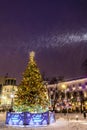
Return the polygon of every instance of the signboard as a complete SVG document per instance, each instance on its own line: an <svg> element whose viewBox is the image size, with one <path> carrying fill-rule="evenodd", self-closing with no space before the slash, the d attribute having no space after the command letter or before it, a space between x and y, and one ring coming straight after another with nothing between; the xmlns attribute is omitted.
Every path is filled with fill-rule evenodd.
<svg viewBox="0 0 87 130"><path fill-rule="evenodd" d="M49 124L49 112L41 113L28 113L30 112L26 113L26 124L32 126L40 126L40 125L44 126Z"/></svg>
<svg viewBox="0 0 87 130"><path fill-rule="evenodd" d="M23 125L24 123L24 115L25 117L24 113L19 113L11 112L7 112L6 119L6 124L13 125Z"/></svg>
<svg viewBox="0 0 87 130"><path fill-rule="evenodd" d="M55 121L55 112L50 112L49 110L49 124L56 122Z"/></svg>
<svg viewBox="0 0 87 130"><path fill-rule="evenodd" d="M40 113L35 113L23 112L19 113L15 112L7 112L6 119L6 124L11 125L22 125L37 126L45 126L49 124L54 122L55 118L54 117L54 113L47 111L48 112Z"/></svg>

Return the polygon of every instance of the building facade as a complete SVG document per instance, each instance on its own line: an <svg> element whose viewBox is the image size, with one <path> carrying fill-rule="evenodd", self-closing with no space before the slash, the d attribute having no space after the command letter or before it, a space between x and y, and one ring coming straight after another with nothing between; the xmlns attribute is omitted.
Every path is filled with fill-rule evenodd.
<svg viewBox="0 0 87 130"><path fill-rule="evenodd" d="M55 84L52 85L48 84L47 86L50 97L51 102L51 106L55 105L55 109L59 110L60 111L64 109L68 109L67 108L71 111L83 111L84 109L87 110L87 78L83 78L81 79L70 80L68 81L62 82Z"/></svg>
<svg viewBox="0 0 87 130"><path fill-rule="evenodd" d="M5 107L9 106L10 108L13 104L13 101L15 96L15 92L17 91L16 79L14 78L5 77L1 77L0 82L1 85L0 88L1 86L0 91L1 89L0 94L0 106L3 107L1 106Z"/></svg>
<svg viewBox="0 0 87 130"><path fill-rule="evenodd" d="M78 79L64 82L58 83L58 89L63 90L66 95L67 100L67 104L70 103L71 105L71 109L72 107L73 111L77 110L75 111L83 111L85 108L87 111L87 78L81 78L83 79Z"/></svg>

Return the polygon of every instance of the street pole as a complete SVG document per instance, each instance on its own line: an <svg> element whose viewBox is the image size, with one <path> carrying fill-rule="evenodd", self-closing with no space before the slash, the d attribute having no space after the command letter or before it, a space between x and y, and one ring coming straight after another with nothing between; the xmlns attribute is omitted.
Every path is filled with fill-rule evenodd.
<svg viewBox="0 0 87 130"><path fill-rule="evenodd" d="M14 94L11 94L11 110L13 110L13 102Z"/></svg>
<svg viewBox="0 0 87 130"><path fill-rule="evenodd" d="M67 89L65 89L65 95L66 105L67 117L68 119L68 103L67 94L66 96Z"/></svg>
<svg viewBox="0 0 87 130"><path fill-rule="evenodd" d="M68 119L68 101L66 93L67 92L67 88L65 87L68 87L64 84L62 84L62 87L64 91L65 95L66 108L67 117Z"/></svg>

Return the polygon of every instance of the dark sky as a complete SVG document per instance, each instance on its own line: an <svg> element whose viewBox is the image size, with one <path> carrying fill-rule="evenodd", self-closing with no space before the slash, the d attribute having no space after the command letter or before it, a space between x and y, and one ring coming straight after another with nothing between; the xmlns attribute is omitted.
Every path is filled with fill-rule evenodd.
<svg viewBox="0 0 87 130"><path fill-rule="evenodd" d="M42 73L44 72L47 77L59 76L63 76L66 78L73 78L86 76L81 66L83 62L87 57L87 0L1 0L0 3L0 60L0 75L5 76L7 72L9 74L7 75L17 78L17 82L19 83L21 79L22 75L22 73L24 70L28 61L28 56L30 51L34 50L36 53L36 60L39 68Z"/></svg>

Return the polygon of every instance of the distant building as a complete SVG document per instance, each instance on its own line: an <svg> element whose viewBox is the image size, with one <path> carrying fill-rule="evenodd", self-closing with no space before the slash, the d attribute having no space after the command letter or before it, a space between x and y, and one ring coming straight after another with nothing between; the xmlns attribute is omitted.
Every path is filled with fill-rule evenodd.
<svg viewBox="0 0 87 130"><path fill-rule="evenodd" d="M77 79L69 81L65 81L65 82L58 83L58 89L59 89L65 92L67 96L67 93L70 93L71 94L71 98L67 100L70 100L72 104L72 108L75 110L78 109L76 110L81 111L82 108L82 110L86 109L87 111L87 78L83 78L81 79Z"/></svg>
<svg viewBox="0 0 87 130"><path fill-rule="evenodd" d="M13 101L14 95L15 97L15 93L17 90L16 79L14 78L4 77L0 77L0 102L1 106L4 105L5 106L7 105L11 106Z"/></svg>
<svg viewBox="0 0 87 130"><path fill-rule="evenodd" d="M63 109L65 107L65 108L68 107L72 109L74 111L79 110L77 111L81 111L81 109L84 110L84 109L87 110L87 78L80 78L82 79L67 80L69 81L60 82L55 84L49 85L51 84L46 84L48 91L49 97L50 95L51 104L52 106L55 102L55 100L58 96L58 100L56 100L57 106L62 108ZM64 105L65 103L65 105L66 106L61 106ZM67 103L66 101L67 99Z"/></svg>
<svg viewBox="0 0 87 130"><path fill-rule="evenodd" d="M73 91L74 90L82 90L80 89L85 90L87 90L87 78L84 78L80 79L76 79L63 82L58 83L58 88L60 89L64 89L63 85L65 85L65 89L67 89L68 87L68 89Z"/></svg>
<svg viewBox="0 0 87 130"><path fill-rule="evenodd" d="M2 90L2 86L5 84L5 78L0 76L0 96L1 94Z"/></svg>

